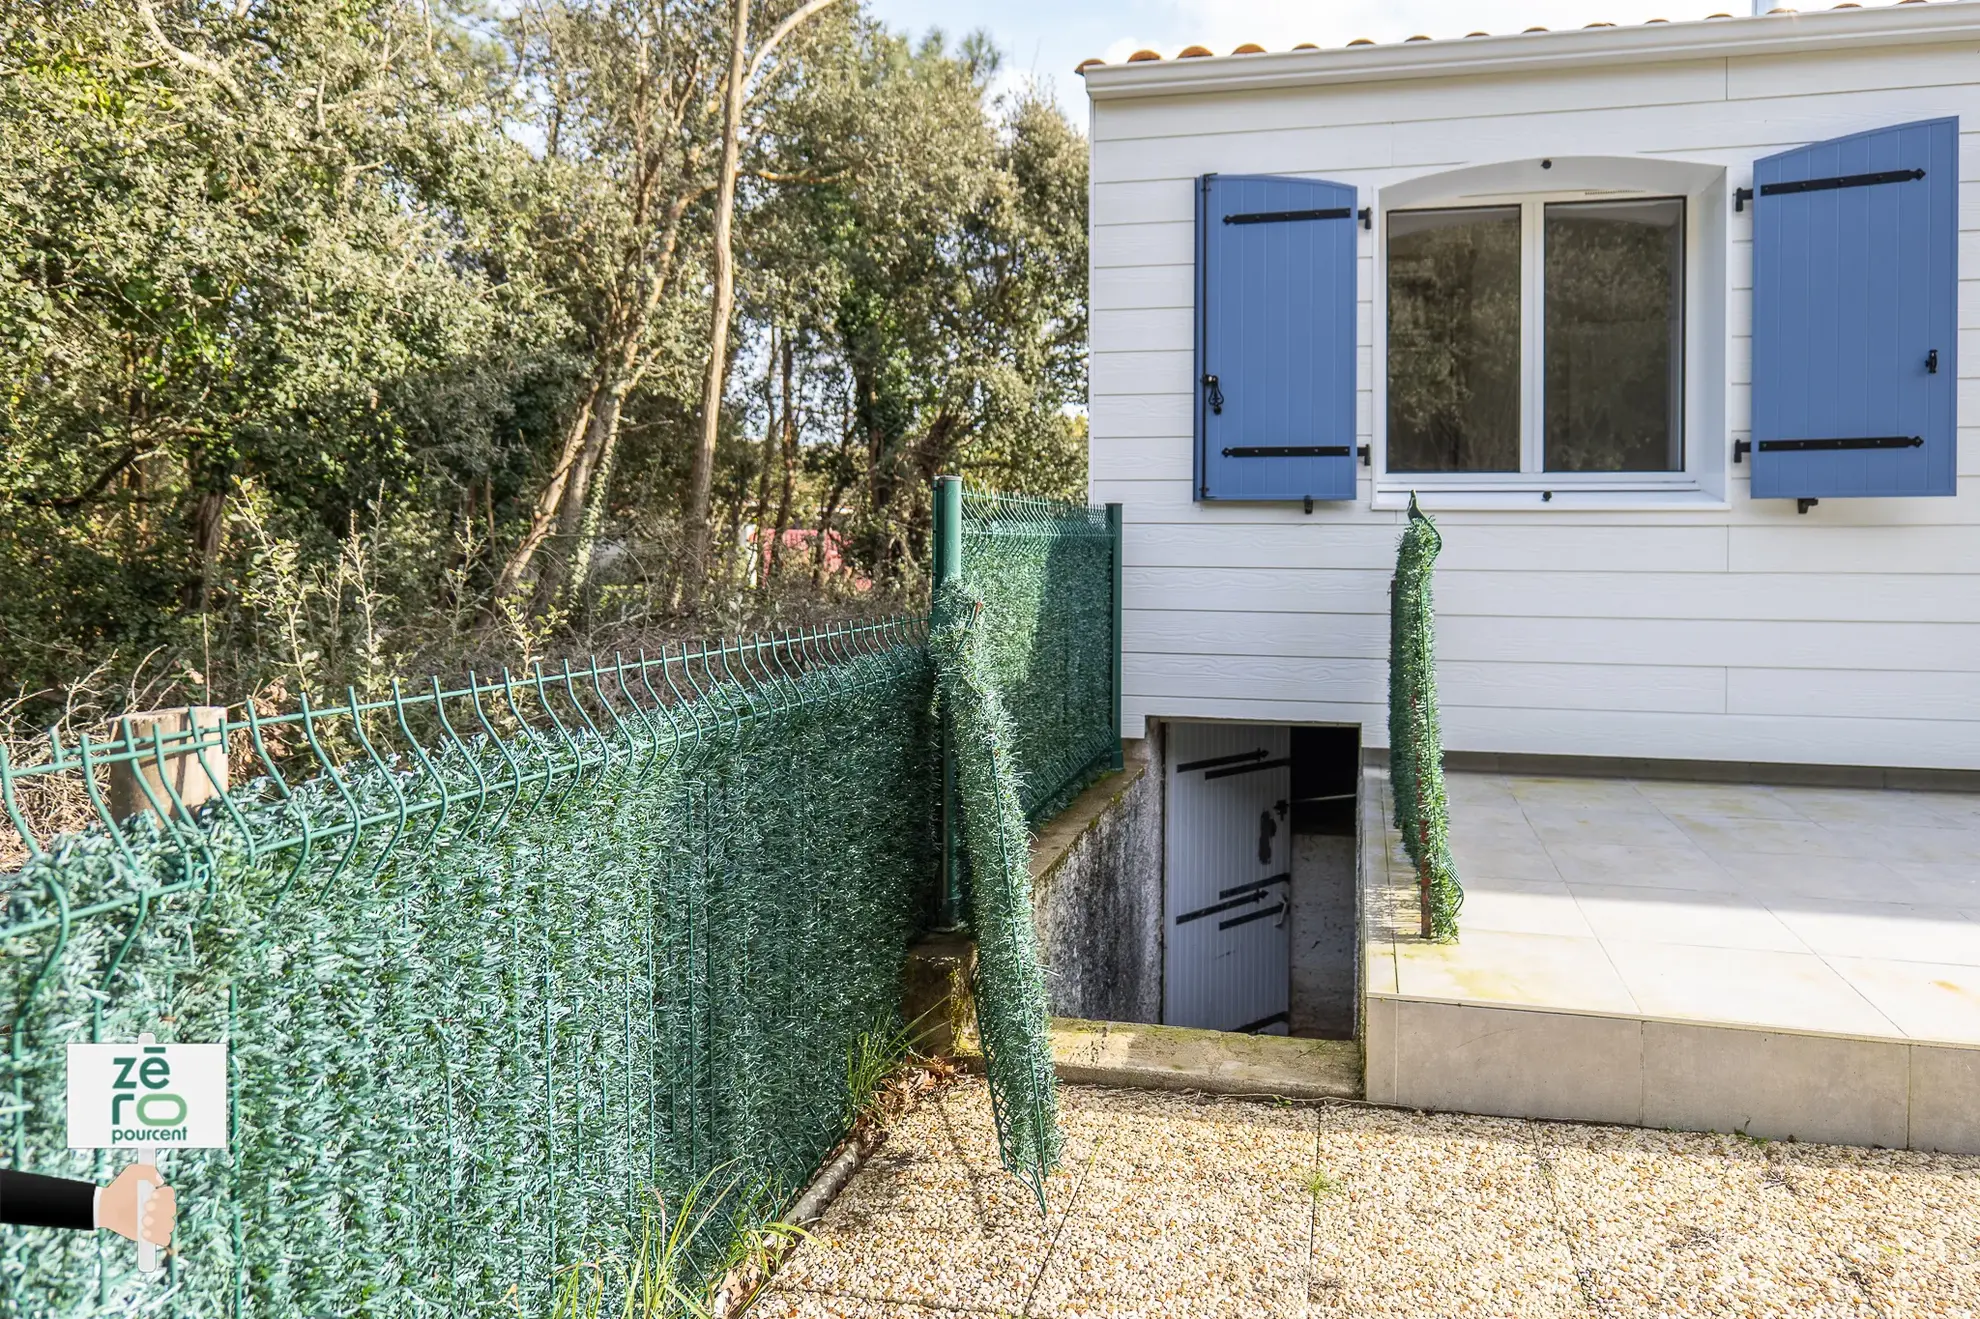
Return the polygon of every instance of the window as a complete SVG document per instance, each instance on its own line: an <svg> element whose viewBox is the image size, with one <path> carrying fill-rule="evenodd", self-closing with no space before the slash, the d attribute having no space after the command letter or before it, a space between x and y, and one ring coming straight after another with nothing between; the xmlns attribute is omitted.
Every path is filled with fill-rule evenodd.
<svg viewBox="0 0 1980 1319"><path fill-rule="evenodd" d="M1387 217L1387 471L1399 473L1534 475L1596 478L1621 474L1676 474L1685 471L1683 378L1686 203L1680 196L1619 200L1527 201L1506 205L1391 211Z"/></svg>

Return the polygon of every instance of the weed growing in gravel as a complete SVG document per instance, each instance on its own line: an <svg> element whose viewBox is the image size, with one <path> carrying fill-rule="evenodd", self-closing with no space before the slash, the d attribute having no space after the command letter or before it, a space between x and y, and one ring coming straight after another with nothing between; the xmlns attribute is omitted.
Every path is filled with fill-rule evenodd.
<svg viewBox="0 0 1980 1319"><path fill-rule="evenodd" d="M1345 1189L1343 1184L1328 1174L1325 1170L1316 1168L1310 1174L1303 1185L1313 1200L1318 1201L1341 1192Z"/></svg>

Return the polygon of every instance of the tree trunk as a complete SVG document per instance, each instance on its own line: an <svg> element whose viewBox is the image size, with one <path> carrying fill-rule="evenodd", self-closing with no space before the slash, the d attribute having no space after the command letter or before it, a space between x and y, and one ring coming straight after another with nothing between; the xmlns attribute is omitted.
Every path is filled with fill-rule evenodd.
<svg viewBox="0 0 1980 1319"><path fill-rule="evenodd" d="M781 444L781 490L765 572L766 589L774 577L783 542L789 527L794 491L798 453L798 434L792 397L793 347L788 337L784 343L782 368L783 424Z"/></svg>
<svg viewBox="0 0 1980 1319"><path fill-rule="evenodd" d="M574 602L587 583L597 541L609 496L611 476L627 387L622 386L605 397L593 418L592 431L597 438L594 461L581 472L588 491L588 499L581 494L582 507L571 533L574 539L565 582L565 599ZM594 451L588 441L587 453Z"/></svg>
<svg viewBox="0 0 1980 1319"><path fill-rule="evenodd" d="M756 573L759 590L767 581L767 556L770 551L765 536L771 485L771 472L778 445L778 417L775 387L778 358L778 334L772 325L764 391L766 410L765 430L761 448L754 509L754 531L752 551L752 571Z"/></svg>
<svg viewBox="0 0 1980 1319"><path fill-rule="evenodd" d="M688 540L683 598L684 607L690 614L697 610L707 564L713 466L728 365L727 341L734 300L734 266L732 244L734 201L740 154L740 125L744 103L748 23L751 0L735 0L723 127L723 145L713 222L714 290L711 309L708 366L701 403L701 427L691 471L686 527Z"/></svg>
<svg viewBox="0 0 1980 1319"><path fill-rule="evenodd" d="M595 388L573 419L555 464L531 511L530 522L523 539L509 557L497 579L491 604L514 596L525 578L535 555L552 530L572 472L578 461L589 432L593 407L599 393Z"/></svg>

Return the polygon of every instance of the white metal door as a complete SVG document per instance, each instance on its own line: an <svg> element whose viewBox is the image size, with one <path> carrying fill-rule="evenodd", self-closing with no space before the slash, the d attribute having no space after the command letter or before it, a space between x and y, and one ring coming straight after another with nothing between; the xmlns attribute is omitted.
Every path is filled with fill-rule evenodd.
<svg viewBox="0 0 1980 1319"><path fill-rule="evenodd" d="M1286 1032L1289 1003L1289 898L1292 847L1288 813L1290 732L1285 726L1170 724L1167 735L1165 1023L1221 1030Z"/></svg>

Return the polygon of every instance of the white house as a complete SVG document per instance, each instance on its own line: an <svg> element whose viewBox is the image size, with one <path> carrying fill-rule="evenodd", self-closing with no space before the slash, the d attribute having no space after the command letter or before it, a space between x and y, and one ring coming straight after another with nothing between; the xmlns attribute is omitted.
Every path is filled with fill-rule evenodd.
<svg viewBox="0 0 1980 1319"><path fill-rule="evenodd" d="M1220 1029L1361 1037L1368 1098L1426 1106L1980 1151L1980 644L1980 2L1907 0L1886 7L1267 52L1139 52L1126 64L1081 66L1091 103L1091 496L1124 506L1124 732L1149 738L1163 786L1163 1020ZM1378 765L1357 780L1355 746L1387 746L1388 582L1412 497L1444 537L1435 579L1443 739L1455 765L1452 842L1468 894L1458 946L1423 944L1392 916L1406 893ZM1359 816L1326 815L1360 791Z"/></svg>
<svg viewBox="0 0 1980 1319"><path fill-rule="evenodd" d="M1149 716L1355 723L1383 746L1387 583L1399 519L1413 490L1445 534L1437 588L1445 743L1451 751L1980 770L1980 404L1980 196L1980 4L1911 2L1891 7L1193 58L1083 67L1091 104L1091 495L1126 507L1125 718L1132 736ZM1325 457L1225 457L1245 449L1327 449ZM1904 447L1781 450L1807 441ZM1282 212L1341 216L1224 224Z"/></svg>

